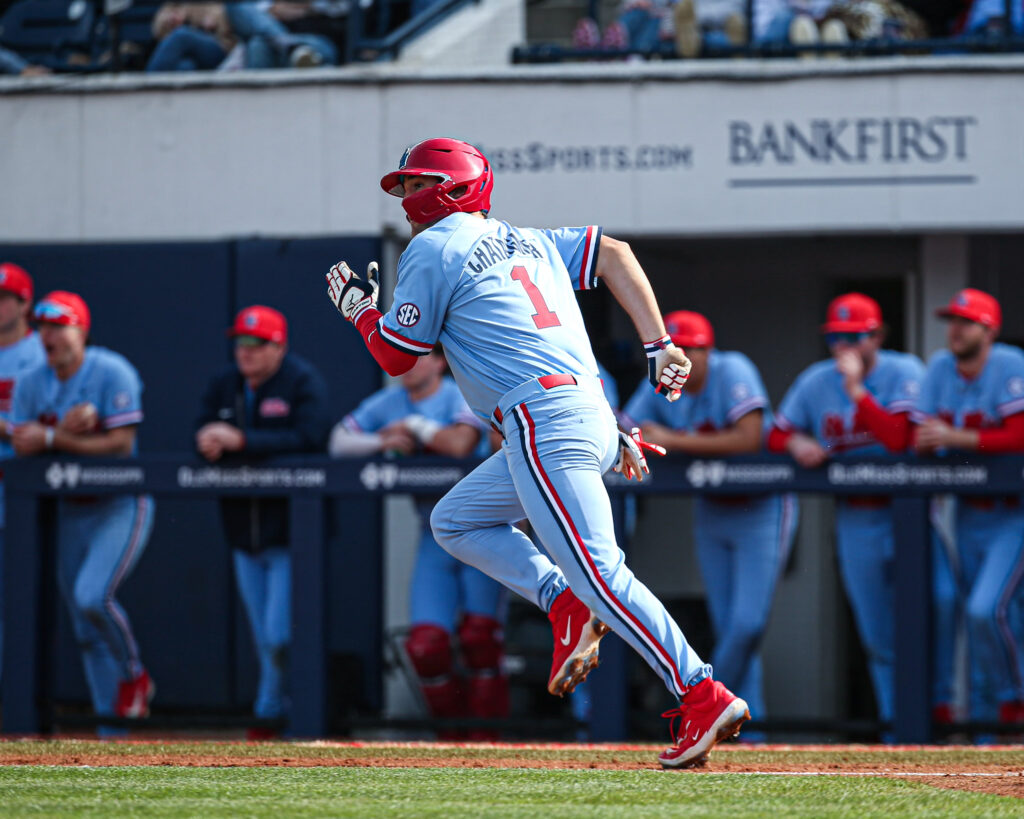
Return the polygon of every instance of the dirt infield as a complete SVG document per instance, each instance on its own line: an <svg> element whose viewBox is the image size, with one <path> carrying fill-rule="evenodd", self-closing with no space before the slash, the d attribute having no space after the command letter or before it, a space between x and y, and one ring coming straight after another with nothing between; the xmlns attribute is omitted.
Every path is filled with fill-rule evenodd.
<svg viewBox="0 0 1024 819"><path fill-rule="evenodd" d="M0 765L242 767L489 768L661 771L655 757L659 746L639 745L428 743L371 742L207 743L130 741L109 743L39 740L0 743ZM984 747L939 746L915 748L895 746L782 746L730 744L717 748L706 766L681 773L685 775L720 774L790 776L856 776L904 779L938 787L1024 798L1024 746Z"/></svg>

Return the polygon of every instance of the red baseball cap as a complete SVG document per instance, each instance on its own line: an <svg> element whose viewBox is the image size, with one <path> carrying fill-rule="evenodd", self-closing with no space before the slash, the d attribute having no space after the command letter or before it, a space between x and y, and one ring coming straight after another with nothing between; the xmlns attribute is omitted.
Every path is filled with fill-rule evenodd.
<svg viewBox="0 0 1024 819"><path fill-rule="evenodd" d="M0 263L0 291L12 293L23 301L31 301L33 297L33 282L27 271L12 262Z"/></svg>
<svg viewBox="0 0 1024 819"><path fill-rule="evenodd" d="M701 314L691 311L682 310L673 312L663 317L666 329L674 344L683 347L712 347L714 343L714 335L712 326L706 317Z"/></svg>
<svg viewBox="0 0 1024 819"><path fill-rule="evenodd" d="M254 305L243 309L237 314L233 326L227 331L230 337L249 336L281 344L285 344L287 340L287 322L283 314L272 308L261 305Z"/></svg>
<svg viewBox="0 0 1024 819"><path fill-rule="evenodd" d="M870 332L879 328L882 324L881 308L875 300L861 293L848 293L835 298L828 306L825 323L821 327L822 333Z"/></svg>
<svg viewBox="0 0 1024 819"><path fill-rule="evenodd" d="M91 317L89 309L84 300L77 294L66 291L52 291L41 299L36 305L32 316L37 323L46 323L64 326L80 327L87 334L91 325Z"/></svg>
<svg viewBox="0 0 1024 819"><path fill-rule="evenodd" d="M988 293L972 288L965 288L955 294L947 306L936 311L936 315L943 318L958 316L998 330L1001 326L1001 308L998 301Z"/></svg>

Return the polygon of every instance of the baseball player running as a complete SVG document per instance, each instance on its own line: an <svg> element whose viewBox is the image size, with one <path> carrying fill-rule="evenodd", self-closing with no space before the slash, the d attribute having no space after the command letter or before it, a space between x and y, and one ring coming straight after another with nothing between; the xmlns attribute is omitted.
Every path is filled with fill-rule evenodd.
<svg viewBox="0 0 1024 819"><path fill-rule="evenodd" d="M647 469L641 435L620 434L597 377L597 367L573 290L593 288L602 279L634 322L645 344L652 387L669 400L678 400L690 363L667 335L650 285L628 245L604 236L596 226L550 230L522 229L488 217L493 180L489 161L470 143L443 138L421 141L407 150L397 169L380 180L383 190L401 198L414 237L400 259L393 306L384 316L377 309L378 287L373 275L362 280L342 261L327 274L329 296L344 317L357 328L377 362L393 376L407 371L441 339L456 381L473 412L502 431L502 448L456 486L436 505L430 521L437 541L452 555L474 566L548 612L554 633L554 656L548 691L560 695L570 691L597 665L599 640L610 626L652 666L681 705L669 712L675 744L658 757L664 767L688 767L704 760L717 742L736 733L749 717L747 704L711 678L711 668L694 652L659 600L631 574L615 541L611 508L601 474L611 467L640 478ZM510 523L528 518L548 554Z"/></svg>
<svg viewBox="0 0 1024 819"><path fill-rule="evenodd" d="M695 539L716 640L712 663L718 677L747 701L754 713L764 713L761 660L757 651L770 613L775 588L790 549L796 522L796 502L794 496L767 495L759 496L701 496L696 503ZM658 398L645 384L638 388L624 409L628 422L640 424L644 439L672 451L698 456L719 456L758 452L762 449L763 432L772 425L768 396L756 367L743 353L714 349L714 331L709 321L697 312L677 311L665 316L665 325L673 342L684 350L693 365L680 400L670 404Z"/></svg>
<svg viewBox="0 0 1024 819"><path fill-rule="evenodd" d="M996 342L1001 324L1001 308L995 297L976 289L963 289L937 314L948 320L948 349L937 352L930 360L913 417L917 425L913 447L922 454L956 451L975 451L992 454L1024 451L1024 354L1020 349ZM955 526L968 629L970 665L970 708L972 720L1013 722L1024 719L1024 654L1021 633L1011 626L1013 600L1024 577L1024 514L1019 497L1001 499L960 496Z"/></svg>
<svg viewBox="0 0 1024 819"><path fill-rule="evenodd" d="M438 497L420 497L415 504L423 526L410 587L410 630L404 647L420 679L422 692L433 717L502 718L508 714L508 682L501 665L504 652L503 625L505 590L493 579L451 556L436 543L429 526L430 516ZM476 453L486 457L491 451L483 431L487 428L469 409L454 380L444 375L447 363L439 344L401 376L401 383L381 390L365 400L333 429L329 452L336 456L355 456L384 451L406 456L422 452L464 458ZM494 738L492 733L472 732L474 739ZM460 655L456 664L455 645Z"/></svg>
<svg viewBox="0 0 1024 819"><path fill-rule="evenodd" d="M62 498L58 508L58 580L82 653L83 665L96 714L136 717L146 716L156 688L144 667L126 614L113 595L136 565L148 541L155 507L150 496L116 496L105 498ZM15 385L12 440L15 452L23 457L53 450L80 456L126 456L136 453L136 433L143 416L141 399L142 385L134 367L121 355L100 347L86 347L91 321L88 306L78 294L54 290L37 303L34 313L47 362L25 373Z"/></svg>
<svg viewBox="0 0 1024 819"><path fill-rule="evenodd" d="M788 451L801 466L815 468L837 453L854 452L865 455L906 450L910 437L909 413L919 394L924 365L914 356L881 349L885 333L879 304L861 293L848 293L833 300L828 307L826 323L821 327L832 357L807 367L787 392L777 412L769 440L770 451ZM885 497L846 497L837 501L837 553L840 572L866 654L881 721L892 719L894 620L892 573L894 546L890 503Z"/></svg>
<svg viewBox="0 0 1024 819"><path fill-rule="evenodd" d="M38 335L31 331L28 321L33 295L33 281L24 269L12 263L0 263L0 460L12 457L14 453L10 442L13 431L11 419L13 389L21 374L45 362L45 354ZM2 472L0 472L0 665L3 657L3 564L5 520L2 487Z"/></svg>

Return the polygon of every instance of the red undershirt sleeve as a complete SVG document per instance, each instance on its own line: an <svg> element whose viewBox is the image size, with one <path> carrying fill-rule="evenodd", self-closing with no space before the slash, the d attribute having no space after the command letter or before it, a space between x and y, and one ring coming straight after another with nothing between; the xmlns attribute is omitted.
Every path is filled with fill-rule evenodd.
<svg viewBox="0 0 1024 819"><path fill-rule="evenodd" d="M356 326L363 338L369 351L380 366L391 376L398 376L410 370L417 360L417 356L400 350L390 344L383 339L378 329L378 323L382 316L380 312L374 308L369 308L359 317Z"/></svg>
<svg viewBox="0 0 1024 819"><path fill-rule="evenodd" d="M978 444L977 451L992 454L1018 452L1024 451L1024 413L1017 413L1004 419L1000 427L979 430Z"/></svg>
<svg viewBox="0 0 1024 819"><path fill-rule="evenodd" d="M768 436L766 444L769 452L778 453L782 453L786 451L786 446L788 441L792 436L794 432L783 430L776 426L773 426Z"/></svg>
<svg viewBox="0 0 1024 819"><path fill-rule="evenodd" d="M911 434L911 425L908 413L890 413L878 404L872 395L866 393L857 404L857 418L865 424L879 442L883 444L889 452L902 452L909 446Z"/></svg>

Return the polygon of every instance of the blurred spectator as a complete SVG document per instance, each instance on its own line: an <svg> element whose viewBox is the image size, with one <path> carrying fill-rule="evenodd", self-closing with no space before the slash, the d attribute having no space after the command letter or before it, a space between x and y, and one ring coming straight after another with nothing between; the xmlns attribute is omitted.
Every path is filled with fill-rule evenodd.
<svg viewBox="0 0 1024 819"><path fill-rule="evenodd" d="M603 37L596 21L589 17L582 18L576 24L573 34L573 44L576 48L587 49L600 47L641 51L655 50L659 43L671 41L674 36L672 12L672 0L625 0L618 18L606 27Z"/></svg>
<svg viewBox="0 0 1024 819"><path fill-rule="evenodd" d="M811 45L819 42L841 44L854 40L886 39L891 40L909 40L924 39L929 36L928 27L919 14L905 4L891 0L784 0L759 0L755 5L755 40L760 43Z"/></svg>
<svg viewBox="0 0 1024 819"><path fill-rule="evenodd" d="M747 701L753 714L765 715L759 646L768 621L776 585L791 549L798 514L795 497L773 494L754 496L699 496L696 505L695 541L717 645L711 660L717 678ZM741 353L715 349L712 325L702 314L678 310L665 316L665 326L674 344L684 349L693 366L680 399L670 404L652 392L646 382L633 394L624 411L627 421L639 425L646 441L692 456L709 457L756 453L762 449L763 432L770 423L770 406L761 377L752 362Z"/></svg>
<svg viewBox="0 0 1024 819"><path fill-rule="evenodd" d="M746 0L679 0L675 4L673 13L677 55L686 58L697 57L705 45L716 46L741 46L747 43L748 29L745 17Z"/></svg>
<svg viewBox="0 0 1024 819"><path fill-rule="evenodd" d="M309 2L298 2L291 0L278 0L270 5L269 13L278 19L292 34L303 35L318 35L330 41L333 45L338 59L333 62L341 63L348 43L348 17L352 4L349 0L313 0ZM369 0L353 0L365 8L372 4Z"/></svg>
<svg viewBox="0 0 1024 819"><path fill-rule="evenodd" d="M1024 2L1020 0L1013 0L1010 10L1011 16L1009 21L1006 20L1006 5L1004 0L973 0L968 13L964 27L963 34L972 35L1004 36L1010 34L1020 35L1024 33Z"/></svg>
<svg viewBox="0 0 1024 819"><path fill-rule="evenodd" d="M917 425L914 442L918 453L981 452L991 454L1024 452L1024 355L1019 348L996 342L1001 325L1001 309L997 299L979 290L963 289L937 314L948 320L948 349L937 352L930 361L913 417ZM975 721L1024 722L1024 635L1014 628L1024 569L1024 510L1019 496L1000 498L959 496L955 527L962 587L964 591L970 663L970 716Z"/></svg>
<svg viewBox="0 0 1024 819"><path fill-rule="evenodd" d="M429 517L438 498L420 498L415 502L421 519L421 534L410 590L410 630L404 647L420 679L421 689L432 716L443 718L500 718L508 715L508 682L503 667L504 646L503 629L505 592L497 582L448 554L433 538ZM331 456L360 456L380 452L403 456L430 453L462 458L489 452L482 422L473 415L453 379L444 375L447 364L439 345L400 377L400 384L375 392L333 428L330 443ZM471 738L486 738L491 735L480 731Z"/></svg>
<svg viewBox="0 0 1024 819"><path fill-rule="evenodd" d="M43 76L52 73L50 69L44 66L31 64L17 53L4 47L0 47L0 74L11 74L23 76Z"/></svg>
<svg viewBox="0 0 1024 819"><path fill-rule="evenodd" d="M142 663L128 617L113 595L136 565L148 542L155 508L150 496L64 497L57 506L57 566L59 587L67 605L81 654L95 713L123 717L145 717L156 688ZM141 400L142 386L135 368L122 356L104 348L86 346L91 324L89 308L78 294L54 290L36 305L34 314L47 362L23 374L15 385L12 444L20 457L52 452L81 456L126 456L136 453L136 433L143 416Z"/></svg>
<svg viewBox="0 0 1024 819"><path fill-rule="evenodd" d="M848 293L831 301L822 330L832 357L807 367L787 392L777 412L768 443L770 451L789 452L802 467L817 468L834 455L849 452L865 455L905 451L910 441L909 414L919 395L924 365L912 355L881 349L886 334L879 305L872 299L860 293ZM885 497L850 496L837 500L836 533L839 569L868 660L880 718L886 723L893 717L894 592L892 580L894 553L893 525L890 501ZM936 650L951 650L948 645L939 645Z"/></svg>
<svg viewBox="0 0 1024 819"><path fill-rule="evenodd" d="M307 67L338 62L334 43L319 34L293 34L274 16L256 2L228 3L164 3L153 19L153 33L158 43L147 65L147 71L224 70L243 67L257 69L291 66Z"/></svg>
<svg viewBox="0 0 1024 819"><path fill-rule="evenodd" d="M196 448L208 461L217 461L226 455L267 456L324 452L329 429L326 383L310 364L287 349L287 320L278 310L256 304L239 312L229 333L235 340L235 361L212 379L204 395L195 438ZM227 541L232 549L236 583L248 618L259 658L259 680L254 712L261 719L279 719L286 713L284 682L291 616L291 562L288 538L288 504L285 498L231 498L220 501L221 515ZM250 738L265 738L274 732L261 728L250 730Z"/></svg>
<svg viewBox="0 0 1024 819"><path fill-rule="evenodd" d="M0 264L0 459L11 458L14 453L11 443L13 428L11 421L13 391L20 375L45 363L46 356L38 334L31 331L28 322L28 315L32 305L33 283L27 272L19 266L9 262ZM3 643L3 570L5 519L3 496L2 471L0 471L0 671L2 671Z"/></svg>

